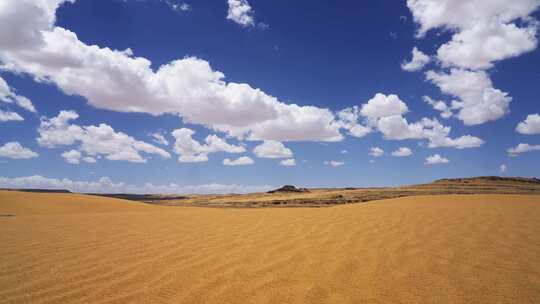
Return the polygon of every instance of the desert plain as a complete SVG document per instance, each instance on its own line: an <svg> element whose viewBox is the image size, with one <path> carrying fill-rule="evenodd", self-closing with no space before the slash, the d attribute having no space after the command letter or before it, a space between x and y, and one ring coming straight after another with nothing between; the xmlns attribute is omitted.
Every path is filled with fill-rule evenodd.
<svg viewBox="0 0 540 304"><path fill-rule="evenodd" d="M526 190L516 194L500 193L504 187L495 187L485 193L449 194L412 193L355 203L348 200L349 194L360 195L361 189L342 190L344 194L335 194L336 190L252 195L234 197L233 201L246 202L260 196L262 201L272 201L272 194L281 202L289 195L295 197L319 194L331 198L348 199L346 203L324 208L216 208L136 202L116 198L66 193L35 193L0 190L0 303L540 303L540 197L537 184L521 184ZM446 185L449 192L461 191ZM223 202L232 196L216 197Z"/></svg>

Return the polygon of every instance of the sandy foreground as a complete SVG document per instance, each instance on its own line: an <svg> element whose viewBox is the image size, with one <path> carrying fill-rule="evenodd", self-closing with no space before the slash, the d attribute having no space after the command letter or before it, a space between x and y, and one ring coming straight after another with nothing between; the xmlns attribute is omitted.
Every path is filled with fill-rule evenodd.
<svg viewBox="0 0 540 304"><path fill-rule="evenodd" d="M411 197L325 208L230 209L156 206L114 199L70 194L46 194L0 191L0 303L540 303L540 196L510 195L460 195Z"/></svg>

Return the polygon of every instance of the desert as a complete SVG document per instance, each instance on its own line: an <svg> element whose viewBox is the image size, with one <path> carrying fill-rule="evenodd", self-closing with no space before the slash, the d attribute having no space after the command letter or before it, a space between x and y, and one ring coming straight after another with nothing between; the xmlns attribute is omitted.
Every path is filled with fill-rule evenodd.
<svg viewBox="0 0 540 304"><path fill-rule="evenodd" d="M538 304L540 300L540 0L403 0L397 1L217 0L0 0L0 304Z"/></svg>
<svg viewBox="0 0 540 304"><path fill-rule="evenodd" d="M0 191L0 294L0 303L434 303L537 303L540 299L540 200L539 194L454 194L420 195L337 205L326 208L247 208L168 206L105 197L67 193L43 193L12 191ZM524 183L529 190L536 185Z"/></svg>

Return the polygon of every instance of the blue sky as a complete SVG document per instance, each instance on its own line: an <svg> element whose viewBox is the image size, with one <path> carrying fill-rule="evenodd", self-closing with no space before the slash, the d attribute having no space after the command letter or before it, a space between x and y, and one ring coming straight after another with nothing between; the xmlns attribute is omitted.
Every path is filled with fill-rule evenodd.
<svg viewBox="0 0 540 304"><path fill-rule="evenodd" d="M538 44L539 0L499 1L437 1L433 0L325 2L321 1L248 1L82 0L72 1L50 0L13 0L0 4L0 187L29 187L62 188L86 192L252 192L286 184L312 187L381 186L426 182L437 178L485 175L535 176L540 168L540 73Z"/></svg>

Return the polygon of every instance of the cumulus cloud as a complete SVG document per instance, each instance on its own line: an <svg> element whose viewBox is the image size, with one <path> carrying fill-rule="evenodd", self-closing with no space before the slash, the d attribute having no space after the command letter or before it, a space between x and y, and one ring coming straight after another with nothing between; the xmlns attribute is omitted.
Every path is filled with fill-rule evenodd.
<svg viewBox="0 0 540 304"><path fill-rule="evenodd" d="M384 150L378 147L372 147L370 150L369 155L373 156L374 157L380 157L385 154Z"/></svg>
<svg viewBox="0 0 540 304"><path fill-rule="evenodd" d="M74 164L80 164L81 159L85 162L90 163L95 163L97 162L95 158L88 156L83 156L82 153L76 150L72 150L62 153L61 155L65 160L67 163Z"/></svg>
<svg viewBox="0 0 540 304"><path fill-rule="evenodd" d="M509 155L509 156L514 157L518 156L519 154L534 151L539 151L540 149L540 145L531 145L527 143L520 143L515 147L509 148L507 151Z"/></svg>
<svg viewBox="0 0 540 304"><path fill-rule="evenodd" d="M15 159L27 159L34 158L39 156L39 154L29 149L24 147L18 142L8 142L1 146L0 147L0 157Z"/></svg>
<svg viewBox="0 0 540 304"><path fill-rule="evenodd" d="M449 163L449 160L443 157L439 154L435 154L426 158L425 164L428 165L440 164L444 164Z"/></svg>
<svg viewBox="0 0 540 304"><path fill-rule="evenodd" d="M208 161L208 154L220 152L233 153L242 153L246 151L244 147L230 144L223 139L215 135L209 135L204 139L204 143L202 144L193 138L195 131L187 128L182 128L173 131L172 134L175 139L174 147L174 151L179 157L178 162L204 162Z"/></svg>
<svg viewBox="0 0 540 304"><path fill-rule="evenodd" d="M22 121L25 119L18 114L19 113L8 111L4 111L0 109L0 122L17 121Z"/></svg>
<svg viewBox="0 0 540 304"><path fill-rule="evenodd" d="M540 114L531 114L527 116L527 117L524 121L519 123L516 128L516 131L522 134L526 134L530 135L535 134L540 134Z"/></svg>
<svg viewBox="0 0 540 304"><path fill-rule="evenodd" d="M1 76L0 79L0 101L6 103L15 104L18 106L31 112L36 112L36 110L31 101L31 100L23 96L16 94L14 91ZM0 13L0 19L2 18L1 11ZM0 20L0 26L2 24ZM0 37L1 40L1 34Z"/></svg>
<svg viewBox="0 0 540 304"><path fill-rule="evenodd" d="M441 29L451 32L450 41L442 44L437 51L437 61L444 68L451 68L450 73L429 71L426 79L439 87L442 92L457 98L452 103L451 110L459 111L456 116L467 125L477 125L498 119L507 113L512 98L505 92L494 88L485 70L493 67L496 62L509 58L516 57L536 49L539 24L531 15L540 5L539 0L520 0L516 1L496 0L408 0L407 4L415 21L419 26L417 36L422 37L431 29ZM450 116L452 112L447 110L440 114ZM437 103L436 105L442 108L443 104Z"/></svg>
<svg viewBox="0 0 540 304"><path fill-rule="evenodd" d="M419 71L420 70L427 64L431 61L430 57L421 51L416 47L414 47L412 51L412 57L410 61L406 61L402 63L401 68L406 71L411 72Z"/></svg>
<svg viewBox="0 0 540 304"><path fill-rule="evenodd" d="M427 139L429 142L428 146L431 148L448 147L460 149L473 148L477 148L484 144L483 140L477 137L467 135L456 138L449 137L451 129L450 127L442 125L438 120L425 118L415 123L409 123L403 116L393 115L395 116L384 117L379 120L377 124L379 130L384 134L385 138L394 140L415 139Z"/></svg>
<svg viewBox="0 0 540 304"><path fill-rule="evenodd" d="M243 27L250 27L255 26L254 10L252 8L249 4L247 0L228 0L228 12L227 19L232 21L238 24Z"/></svg>
<svg viewBox="0 0 540 304"><path fill-rule="evenodd" d="M343 150L339 152L342 154L348 154L349 153L348 150Z"/></svg>
<svg viewBox="0 0 540 304"><path fill-rule="evenodd" d="M451 69L449 73L429 71L426 74L426 79L439 87L442 92L458 98L452 102L452 109L457 110L456 117L463 121L464 125L476 125L495 120L500 118L508 112L509 105L512 99L507 93L494 88L492 83L486 72L480 71L470 71L458 69Z"/></svg>
<svg viewBox="0 0 540 304"><path fill-rule="evenodd" d="M151 61L142 57L136 57L131 49L115 50L95 45L88 45L78 39L77 35L67 29L55 25L55 11L64 1L59 0L45 1L22 0L6 2L0 13L0 60L3 64L2 68L9 71L28 74L38 81L54 84L67 94L83 96L90 105L98 108L124 112L138 112L159 115L167 113L178 115L186 122L203 125L217 131L224 132L231 136L256 140L302 141L341 141L340 127L332 112L327 109L284 103L261 90L244 83L226 82L223 72L213 70L209 62L195 57L187 57L175 60L153 69ZM19 24L14 30L9 24Z"/></svg>
<svg viewBox="0 0 540 304"><path fill-rule="evenodd" d="M339 167L345 165L345 162L341 161L329 160L331 161L325 161L324 164L330 166L335 167Z"/></svg>
<svg viewBox="0 0 540 304"><path fill-rule="evenodd" d="M252 158L245 156L243 156L236 159L230 160L232 159L226 158L223 160L223 164L226 166L242 166L255 164Z"/></svg>
<svg viewBox="0 0 540 304"><path fill-rule="evenodd" d="M352 107L348 108L342 110L337 113L341 127L347 130L349 135L359 138L363 137L372 132L372 128L368 126L363 125L358 122L360 118L361 114L359 109L356 105Z"/></svg>
<svg viewBox="0 0 540 304"><path fill-rule="evenodd" d="M369 100L366 104L362 105L360 112L361 114L369 119L377 119L385 117L404 114L408 112L408 107L398 96L393 94L387 95L381 93L377 93L373 98Z"/></svg>
<svg viewBox="0 0 540 304"><path fill-rule="evenodd" d="M470 69L484 69L491 68L494 62L508 58L515 57L535 49L537 44L536 36L538 23L529 17L540 5L539 0L520 0L516 1L496 0L408 0L407 4L413 15L414 20L420 25L417 35L421 37L430 30L440 28L452 31L453 35L450 41L444 44L438 49L437 56L444 66L454 66Z"/></svg>
<svg viewBox="0 0 540 304"><path fill-rule="evenodd" d="M275 141L269 140L271 141L265 141L261 144L257 146L253 149L253 153L260 158L268 158L272 159L279 158L289 158L293 156L293 152L288 148L284 146L282 142Z"/></svg>
<svg viewBox="0 0 540 304"><path fill-rule="evenodd" d="M450 107L444 102L440 100L437 101L428 96L423 96L423 100L428 104L435 110L440 112L440 114L441 118L446 119L450 118L453 114Z"/></svg>
<svg viewBox="0 0 540 304"><path fill-rule="evenodd" d="M66 189L74 192L85 193L124 193L147 194L168 194L172 193L183 194L214 194L237 193L245 193L264 192L276 188L273 186L266 185L256 186L229 184L230 185L220 184L188 185L178 185L173 183L166 185L155 185L148 183L141 185L134 185L121 182L115 183L105 176L95 181L74 181L66 178L60 179L45 177L38 175L13 178L0 177L0 188L17 188L50 189Z"/></svg>
<svg viewBox="0 0 540 304"><path fill-rule="evenodd" d="M154 133L151 133L150 135L153 139L154 142L161 145L168 146L169 144L168 140L166 139L164 135L158 132Z"/></svg>
<svg viewBox="0 0 540 304"><path fill-rule="evenodd" d="M365 104L362 105L360 110L356 107L344 109L338 115L340 118L342 125L347 125L359 124L358 120L363 119L365 123L370 130L376 130L382 133L386 139L393 140L418 139L420 140L424 139L429 141L429 147L433 148L442 147L449 147L461 149L468 148L475 148L485 144L482 139L469 135L462 136L457 138L450 138L451 128L443 125L436 119L423 118L419 121L414 123L409 123L403 115L408 112L408 106L396 95L387 95L378 93Z"/></svg>
<svg viewBox="0 0 540 304"><path fill-rule="evenodd" d="M404 147L400 147L400 148L392 152L391 155L397 157L405 157L410 156L412 155L412 151L410 148Z"/></svg>
<svg viewBox="0 0 540 304"><path fill-rule="evenodd" d="M61 156L67 161L65 162L67 162L71 164L79 164L81 159L82 155L79 151L75 150L72 150L64 152Z"/></svg>
<svg viewBox="0 0 540 304"><path fill-rule="evenodd" d="M537 45L537 40L536 36L538 27L536 22L532 22L523 27L519 27L515 24L507 24L496 20L486 23L479 23L469 28L464 29L453 35L451 41L441 46L437 52L437 58L442 62L444 67L457 66L462 68L477 69L486 69L494 66L494 62L517 56L535 49Z"/></svg>
<svg viewBox="0 0 540 304"><path fill-rule="evenodd" d="M109 160L122 160L133 162L143 163L148 160L141 155L141 153L160 155L163 158L171 158L170 154L164 150L142 141L139 141L121 132L117 132L110 126L103 123L96 126L81 126L71 123L72 120L76 120L79 116L75 111L61 111L58 116L49 119L43 117L38 130L39 136L37 139L39 145L48 148L55 148L59 146L67 146L78 144L78 152L83 152L85 156L92 157L103 156Z"/></svg>
<svg viewBox="0 0 540 304"><path fill-rule="evenodd" d="M296 166L296 162L295 159L292 158L290 159L281 160L280 163L281 166Z"/></svg>
<svg viewBox="0 0 540 304"><path fill-rule="evenodd" d="M508 169L506 165L505 164L501 164L499 167L499 171L502 173L506 173Z"/></svg>

